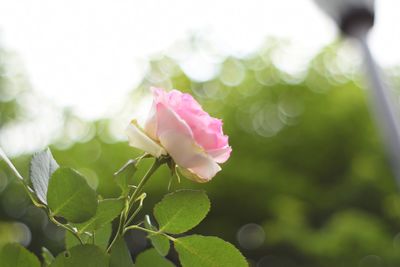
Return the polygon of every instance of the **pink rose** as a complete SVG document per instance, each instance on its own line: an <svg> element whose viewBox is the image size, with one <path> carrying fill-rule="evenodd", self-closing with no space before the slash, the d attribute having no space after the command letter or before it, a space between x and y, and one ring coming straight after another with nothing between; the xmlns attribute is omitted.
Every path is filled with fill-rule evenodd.
<svg viewBox="0 0 400 267"><path fill-rule="evenodd" d="M169 154L178 166L183 169L189 178L199 182L206 182L212 179L221 168L217 163L224 163L229 157L232 150L228 143L228 136L223 134L222 125L222 121L210 116L191 95L183 93L177 90L167 92L159 88L152 88L154 98L151 110L143 129L139 127L135 119L130 123L127 129L127 133L130 145L143 150L148 153L156 157L163 155Z"/></svg>

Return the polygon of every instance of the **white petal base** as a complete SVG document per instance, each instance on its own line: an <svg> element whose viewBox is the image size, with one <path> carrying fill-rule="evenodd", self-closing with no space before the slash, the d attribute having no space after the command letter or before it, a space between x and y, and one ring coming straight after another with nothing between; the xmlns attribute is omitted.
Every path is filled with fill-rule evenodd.
<svg viewBox="0 0 400 267"><path fill-rule="evenodd" d="M128 126L126 130L130 146L140 149L158 158L162 155L166 155L167 153L163 147L158 144L144 133L142 129L140 128L135 120L133 120Z"/></svg>

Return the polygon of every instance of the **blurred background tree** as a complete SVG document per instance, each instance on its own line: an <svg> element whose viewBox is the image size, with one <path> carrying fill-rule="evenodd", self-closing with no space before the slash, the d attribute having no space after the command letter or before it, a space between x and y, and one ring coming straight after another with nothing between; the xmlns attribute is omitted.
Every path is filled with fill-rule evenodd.
<svg viewBox="0 0 400 267"><path fill-rule="evenodd" d="M149 85L175 88L192 93L212 116L223 118L225 131L230 137L233 153L221 172L210 183L198 185L184 179L180 184L174 181L171 190L182 188L200 188L207 191L213 203L211 212L206 221L196 228L196 232L207 235L217 235L236 244L254 266L290 267L375 266L400 266L400 198L369 112L356 64L347 61L340 43L332 44L315 57L307 68L297 73L288 73L277 67L271 59L284 50L285 43L270 40L264 47L252 55L244 58L228 57L220 63L218 76L202 83L190 79L182 70L177 62L166 55L150 62L150 69L140 85L131 94L121 112L129 113L148 92ZM63 129L52 147L55 157L60 164L75 168L85 175L90 185L105 197L117 196L119 190L113 180L113 173L130 158L140 154L115 136L114 118L88 122L66 111L62 119ZM33 207L5 166L1 164L0 175L0 245L12 240L20 242L36 253L44 246L57 254L63 247L63 231L48 222L44 214ZM5 75L1 75L0 96L1 124L15 119L18 109L18 96L4 84ZM143 211L147 214L167 189L170 177L167 169L162 169L148 184L149 198ZM139 233L133 232L129 239L133 255L146 248L147 242ZM14 159L18 167L26 174L30 155L22 155ZM12 91L13 97L5 98Z"/></svg>
<svg viewBox="0 0 400 267"><path fill-rule="evenodd" d="M0 117L0 129L6 124L10 122L15 121L21 115L22 111L22 107L17 99L28 89L26 82L25 77L23 73L20 69L20 62L18 62L18 57L14 54L10 52L0 49Z"/></svg>

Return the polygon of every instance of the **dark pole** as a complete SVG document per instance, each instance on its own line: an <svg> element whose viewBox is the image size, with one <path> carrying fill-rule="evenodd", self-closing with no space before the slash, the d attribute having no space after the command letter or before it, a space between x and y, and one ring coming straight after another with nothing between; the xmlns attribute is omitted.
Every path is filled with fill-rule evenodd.
<svg viewBox="0 0 400 267"><path fill-rule="evenodd" d="M390 88L386 87L383 81L380 69L375 62L373 58L366 40L366 34L362 34L358 38L365 62L365 68L368 75L371 91L370 96L375 112L375 116L385 142L386 148L390 156L390 162L398 185L400 188L400 130L398 109L393 100L396 99Z"/></svg>
<svg viewBox="0 0 400 267"><path fill-rule="evenodd" d="M381 133L398 186L400 187L400 128L398 104L394 102L395 97L392 91L384 84L382 71L376 63L372 55L367 42L367 36L374 23L374 0L316 0L317 4L324 10L334 19L344 35L356 39L363 54L365 71L369 82L370 92L370 99L373 109L376 121L381 131ZM336 2L337 4L331 4Z"/></svg>

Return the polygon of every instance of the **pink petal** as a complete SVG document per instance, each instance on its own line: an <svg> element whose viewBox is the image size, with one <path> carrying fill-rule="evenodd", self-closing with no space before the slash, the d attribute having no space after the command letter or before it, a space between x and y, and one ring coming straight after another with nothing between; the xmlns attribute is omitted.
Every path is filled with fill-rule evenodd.
<svg viewBox="0 0 400 267"><path fill-rule="evenodd" d="M144 131L154 140L158 140L157 133L157 122L156 109L156 105L154 102L149 113L149 116L144 126Z"/></svg>
<svg viewBox="0 0 400 267"><path fill-rule="evenodd" d="M179 118L175 112L168 108L163 103L158 103L157 108L157 115L158 127L157 134L162 145L180 167L188 169L200 177L205 180L210 180L221 169L217 163L209 156L205 152L202 148L197 145L193 137L191 130L184 120Z"/></svg>
<svg viewBox="0 0 400 267"><path fill-rule="evenodd" d="M232 149L230 146L219 149L211 150L207 151L208 154L218 163L223 163L227 161L230 156Z"/></svg>

